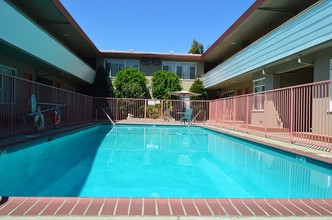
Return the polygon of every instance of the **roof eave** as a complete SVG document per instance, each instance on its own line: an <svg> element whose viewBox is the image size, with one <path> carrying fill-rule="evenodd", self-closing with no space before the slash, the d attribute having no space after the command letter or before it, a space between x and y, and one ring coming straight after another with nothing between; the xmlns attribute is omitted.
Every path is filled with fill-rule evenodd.
<svg viewBox="0 0 332 220"><path fill-rule="evenodd" d="M79 25L59 0L52 0L52 1L54 4L60 11L64 16L76 30L81 36L90 46L95 53L95 54L99 54L100 52L99 50L91 40L85 33Z"/></svg>
<svg viewBox="0 0 332 220"><path fill-rule="evenodd" d="M207 58L212 51L216 49L217 46L223 42L226 38L230 36L233 31L234 31L260 7L266 0L256 0L247 10L247 11L240 16L222 35L202 54L202 58L203 60Z"/></svg>
<svg viewBox="0 0 332 220"><path fill-rule="evenodd" d="M100 51L100 54L105 57L110 57L129 58L150 58L169 59L179 60L196 61L201 61L202 54L173 54L159 53L139 52L130 52L110 51Z"/></svg>

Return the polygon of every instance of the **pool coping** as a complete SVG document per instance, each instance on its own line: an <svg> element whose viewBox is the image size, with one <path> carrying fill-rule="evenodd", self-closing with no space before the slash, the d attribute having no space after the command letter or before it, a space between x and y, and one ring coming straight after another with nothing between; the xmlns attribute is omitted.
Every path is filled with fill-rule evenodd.
<svg viewBox="0 0 332 220"><path fill-rule="evenodd" d="M177 216L234 217L283 217L287 216L298 217L327 216L332 217L332 198L326 199L292 199L284 198L280 199L272 198L255 199L249 198L241 198L237 199L229 198L104 198L70 197L0 197L0 216L125 216ZM330 164L332 164L332 158L321 156L323 154L332 155L332 153L307 148L289 143L282 142L252 135L216 127L199 125L202 127L261 144L270 146L276 149L300 155ZM50 133L44 132L29 138L17 139L14 141L8 141L7 144L0 145L0 150L7 150L14 146L25 144L25 143L32 144L39 141L44 141L51 137L60 137L64 134L70 133L84 128L96 126L104 123L89 123L71 128L57 130ZM162 125L171 125L169 124L159 124Z"/></svg>
<svg viewBox="0 0 332 220"><path fill-rule="evenodd" d="M98 198L76 197L4 197L5 201L0 203L0 216L125 216L184 216L227 217L231 216L236 217L288 217L302 216L300 217L327 216L332 217L332 199L244 199L212 198L199 199L201 198Z"/></svg>

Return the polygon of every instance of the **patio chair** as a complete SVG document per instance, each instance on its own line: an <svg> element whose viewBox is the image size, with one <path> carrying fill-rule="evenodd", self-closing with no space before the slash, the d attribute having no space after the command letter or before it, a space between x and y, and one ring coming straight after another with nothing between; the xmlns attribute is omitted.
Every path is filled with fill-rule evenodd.
<svg viewBox="0 0 332 220"><path fill-rule="evenodd" d="M190 108L186 108L186 110L184 114L180 119L181 124L183 120L184 123L184 125L186 120L189 124L190 123L192 116L192 109Z"/></svg>

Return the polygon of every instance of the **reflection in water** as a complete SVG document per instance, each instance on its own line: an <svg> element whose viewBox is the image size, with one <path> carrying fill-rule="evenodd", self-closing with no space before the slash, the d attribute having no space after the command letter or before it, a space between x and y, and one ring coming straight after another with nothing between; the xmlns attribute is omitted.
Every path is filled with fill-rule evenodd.
<svg viewBox="0 0 332 220"><path fill-rule="evenodd" d="M211 133L208 139L209 151L229 173L239 173L234 178L240 178L246 181L236 181L248 192L255 187L261 189L262 197L297 198L303 197L320 198L332 198L332 188L331 184L332 170L325 168L306 162L304 157L289 156L269 150L261 146L255 146L249 142L240 140L233 138L224 138ZM260 195L253 195L253 197Z"/></svg>
<svg viewBox="0 0 332 220"><path fill-rule="evenodd" d="M15 196L63 196L70 195L74 196L79 195L80 188L84 183L94 159L95 154L105 134L98 133L96 127L67 137L58 139L22 149L12 152L3 152L0 157L0 195Z"/></svg>
<svg viewBox="0 0 332 220"><path fill-rule="evenodd" d="M109 126L102 126L17 151L13 153L1 154L0 159L0 195L6 195L65 196L160 197L213 197L236 198L296 198L300 197L313 198L332 198L331 178L332 170L306 162L304 158L298 158L284 155L250 143L197 127L172 126L117 126L111 130Z"/></svg>

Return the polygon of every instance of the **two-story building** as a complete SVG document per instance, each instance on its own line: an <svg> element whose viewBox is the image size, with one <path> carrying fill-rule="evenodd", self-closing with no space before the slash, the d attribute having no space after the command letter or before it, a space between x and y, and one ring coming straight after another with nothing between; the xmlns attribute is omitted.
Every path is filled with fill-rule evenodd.
<svg viewBox="0 0 332 220"><path fill-rule="evenodd" d="M277 1L265 0L267 1L256 1L222 36L203 54L202 59L206 62L213 62L218 65L204 75L205 88L218 97L224 97L279 88L331 79L331 68L332 46L331 37L332 31L331 27L332 1L289 1L285 0Z"/></svg>
<svg viewBox="0 0 332 220"><path fill-rule="evenodd" d="M202 55L165 53L150 53L131 51L100 51L96 47L64 7L59 0L49 0L43 1L1 0L0 5L1 14L0 29L0 73L13 75L53 86L75 91L83 92L93 83L97 67L103 64L113 77L122 67L130 67L137 68L150 78L155 71L162 70L169 70L177 73L182 80L184 89L189 89L194 78L203 76L205 88L209 91L210 98L226 97L331 79L331 58L332 2L328 0L305 1L299 0L282 0L278 1L268 0L258 0ZM4 83L3 79L0 83L4 97Z"/></svg>

